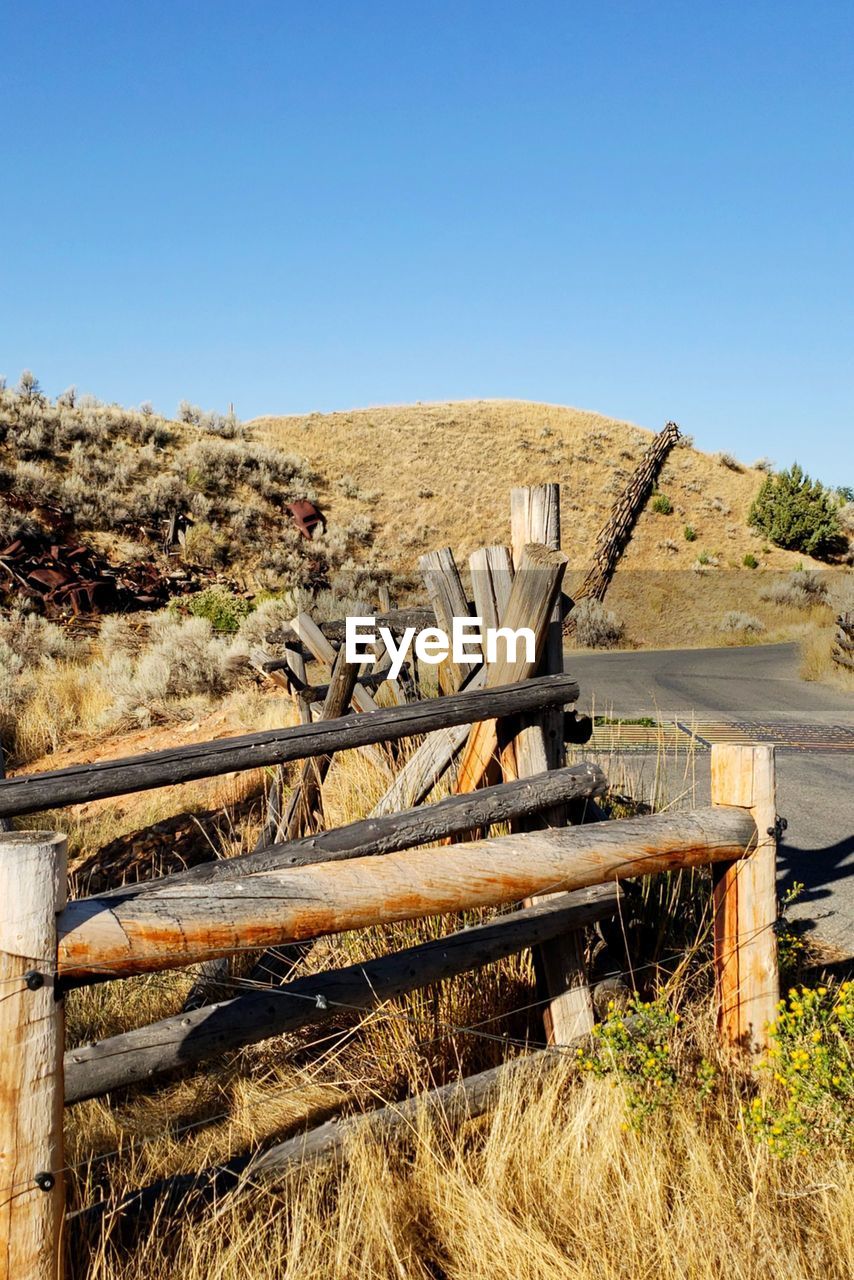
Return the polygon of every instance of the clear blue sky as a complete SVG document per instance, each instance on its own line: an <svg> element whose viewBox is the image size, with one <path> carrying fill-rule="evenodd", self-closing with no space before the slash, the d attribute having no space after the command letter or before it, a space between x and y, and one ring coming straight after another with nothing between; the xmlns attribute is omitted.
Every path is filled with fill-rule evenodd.
<svg viewBox="0 0 854 1280"><path fill-rule="evenodd" d="M170 413L181 397L221 410L232 400L240 416L445 398L514 397L580 405L656 427L672 416L705 448L803 463L830 483L854 483L854 179L854 7L850 2L611 0L510 3L300 0L49 4L4 2L3 35L0 368L12 381L26 365L52 395L68 385L131 405L146 399Z"/></svg>

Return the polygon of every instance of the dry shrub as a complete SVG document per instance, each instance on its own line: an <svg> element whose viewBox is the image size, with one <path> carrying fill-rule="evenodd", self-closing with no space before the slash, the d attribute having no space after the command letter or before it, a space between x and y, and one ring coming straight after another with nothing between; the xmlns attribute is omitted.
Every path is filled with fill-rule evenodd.
<svg viewBox="0 0 854 1280"><path fill-rule="evenodd" d="M754 615L739 611L729 611L722 619L719 625L719 630L725 633L758 634L765 630L764 623Z"/></svg>
<svg viewBox="0 0 854 1280"><path fill-rule="evenodd" d="M179 618L167 611L153 616L150 625L148 646L135 658L127 654L115 653L105 665L97 670L98 677L110 696L110 705L104 716L104 723L147 724L179 715L182 703L189 699L221 696L235 684L236 674L227 643L216 636L209 621L200 617Z"/></svg>
<svg viewBox="0 0 854 1280"><path fill-rule="evenodd" d="M761 598L777 605L804 609L826 603L827 597L827 581L816 571L796 571L784 578L776 581L761 591Z"/></svg>
<svg viewBox="0 0 854 1280"><path fill-rule="evenodd" d="M592 648L612 648L619 644L624 632L624 625L613 612L609 610L599 601L593 598L584 598L576 605L571 615L575 623L575 631L578 644L583 647Z"/></svg>

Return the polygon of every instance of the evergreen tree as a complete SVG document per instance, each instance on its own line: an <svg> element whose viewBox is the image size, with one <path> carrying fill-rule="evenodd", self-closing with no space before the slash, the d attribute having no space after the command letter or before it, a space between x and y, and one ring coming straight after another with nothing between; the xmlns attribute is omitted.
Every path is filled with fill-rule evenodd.
<svg viewBox="0 0 854 1280"><path fill-rule="evenodd" d="M825 556L836 548L841 533L837 502L819 481L813 481L796 462L789 470L784 470L765 479L749 513L748 523L761 531L774 543L783 548L801 551L815 557Z"/></svg>

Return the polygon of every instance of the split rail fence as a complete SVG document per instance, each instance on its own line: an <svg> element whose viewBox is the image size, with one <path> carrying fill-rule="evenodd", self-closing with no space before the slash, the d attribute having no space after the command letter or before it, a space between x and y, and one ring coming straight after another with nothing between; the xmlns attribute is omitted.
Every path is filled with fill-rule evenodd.
<svg viewBox="0 0 854 1280"><path fill-rule="evenodd" d="M532 628L537 640L535 662L511 655L468 671L447 661L439 671L440 697L406 702L413 672L391 692L396 705L378 708L372 695L383 672L355 671L334 648L335 633L301 614L283 637L289 662L261 658L300 698L303 722L286 728L0 781L0 819L242 770L300 762L298 781L287 806L279 789L260 847L253 853L68 901L65 837L52 831L0 831L0 1280L55 1280L62 1274L64 1195L63 1107L145 1081L302 1026L329 1020L339 1008L364 1009L531 947L546 994L546 1042L557 1049L581 1043L594 1024L581 931L619 908L620 881L686 867L713 865L715 960L721 1035L730 1043L760 1050L777 1002L774 748L722 745L713 747L711 806L608 822L595 802L608 785L596 764L565 765L564 743L578 736L577 683L563 671L561 632L568 602L560 595L567 560L559 550L559 493L551 485L512 491L512 548L488 547L470 558L476 613L488 625ZM522 902L521 909L377 959L221 1000L92 1045L65 1051L62 995L71 988L306 942L342 931ZM405 1122L416 1106L473 1116L489 1107L504 1076L550 1058L548 1047L403 1103L315 1130L244 1161L243 1171L256 1177L337 1149L363 1118L385 1131ZM382 754L381 746L415 737L422 739L367 819L321 831L325 774L335 753L355 749ZM428 617L449 631L452 616L472 612L452 553L448 549L424 557L421 565L432 610ZM327 687L308 686L302 661L306 653L331 669ZM421 803L456 760L453 793L428 805ZM496 824L509 824L509 835L488 836Z"/></svg>

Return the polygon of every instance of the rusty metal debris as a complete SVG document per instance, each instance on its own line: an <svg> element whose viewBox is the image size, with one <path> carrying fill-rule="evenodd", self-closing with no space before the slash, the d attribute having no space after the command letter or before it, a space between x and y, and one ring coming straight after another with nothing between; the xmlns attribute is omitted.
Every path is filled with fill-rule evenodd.
<svg viewBox="0 0 854 1280"><path fill-rule="evenodd" d="M322 531L326 523L325 518L314 503L306 499L301 499L285 505L285 509L290 515L300 532L307 539L312 539L319 524Z"/></svg>
<svg viewBox="0 0 854 1280"><path fill-rule="evenodd" d="M73 615L78 616L121 609L148 608L164 604L172 593L169 583L155 565L143 563L112 565L89 547L76 543L53 541L49 534L23 535L0 549L0 589L37 605L49 616Z"/></svg>

